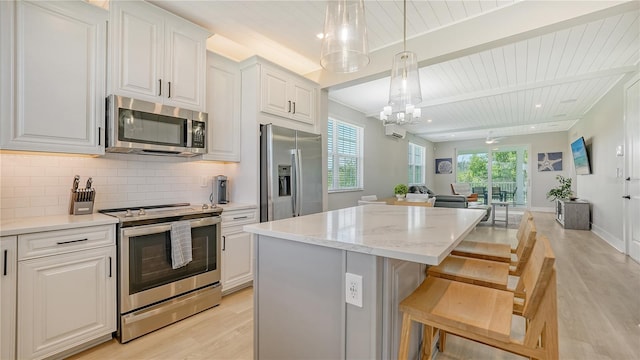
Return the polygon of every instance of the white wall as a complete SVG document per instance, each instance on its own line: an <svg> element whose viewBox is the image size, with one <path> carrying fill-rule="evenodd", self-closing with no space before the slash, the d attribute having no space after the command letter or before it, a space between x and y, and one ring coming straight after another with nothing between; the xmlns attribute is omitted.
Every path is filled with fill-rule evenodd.
<svg viewBox="0 0 640 360"><path fill-rule="evenodd" d="M524 136L512 136L502 139L498 145L486 145L483 139L463 141L454 141L435 143L435 158L452 158L454 162L454 174L436 174L433 189L438 194L451 194L450 184L455 182L455 159L457 150L474 149L482 149L489 150L495 148L514 146L529 146L529 157L528 162L530 166L529 175L530 183L528 205L530 209L538 211L553 211L553 203L546 199L546 193L553 187L557 187L556 175L569 176L572 163L566 132L553 132L555 133L532 134ZM563 152L563 171L552 171L538 172L537 165L537 154L547 152Z"/></svg>
<svg viewBox="0 0 640 360"><path fill-rule="evenodd" d="M76 174L81 176L80 187L84 187L88 177L92 177L96 195L94 210L107 208L189 202L195 204L208 203L211 190L211 178L216 175L225 174L225 165L219 163L172 157L113 154L98 158L71 156L16 154L0 154L0 219L4 220L25 217L68 214L70 195L73 178ZM207 177L207 185L201 188L202 177ZM233 187L233 179L229 181Z"/></svg>
<svg viewBox="0 0 640 360"><path fill-rule="evenodd" d="M578 197L591 202L591 210L592 230L597 234L619 250L624 252L623 233L623 175L617 176L617 169L623 170L624 158L616 156L616 147L624 144L624 109L623 84L634 75L632 74L623 79L615 86L569 131L567 141L570 143L582 135L585 139L590 159L592 175L574 175ZM573 167L571 172L575 174Z"/></svg>
<svg viewBox="0 0 640 360"><path fill-rule="evenodd" d="M354 191L330 193L328 197L328 209L332 210L356 205L362 195L376 195L380 198L392 197L395 184L408 182L408 144L409 140L426 148L426 183L431 184L433 176L433 143L409 134L403 139L398 139L384 135L384 127L378 119L368 118L363 114L346 106L329 101L329 116L336 119L364 127L364 167L363 171L364 191ZM323 119L325 128L327 119Z"/></svg>

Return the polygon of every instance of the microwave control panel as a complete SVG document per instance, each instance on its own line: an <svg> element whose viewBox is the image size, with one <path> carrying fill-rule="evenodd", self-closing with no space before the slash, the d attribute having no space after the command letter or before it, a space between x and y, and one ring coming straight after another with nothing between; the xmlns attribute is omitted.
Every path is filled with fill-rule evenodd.
<svg viewBox="0 0 640 360"><path fill-rule="evenodd" d="M206 148L206 142L205 137L206 131L205 126L205 122L193 120L192 123L192 148Z"/></svg>

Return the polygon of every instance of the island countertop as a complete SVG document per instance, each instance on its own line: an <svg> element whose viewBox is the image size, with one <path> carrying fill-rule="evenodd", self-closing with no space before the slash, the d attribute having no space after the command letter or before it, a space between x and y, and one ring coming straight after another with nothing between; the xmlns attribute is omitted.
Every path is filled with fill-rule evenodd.
<svg viewBox="0 0 640 360"><path fill-rule="evenodd" d="M431 265L438 265L451 251L480 221L486 214L485 210L447 208L435 208L416 206L401 206L369 204L362 206L358 206L298 217L244 226L244 230L251 233L310 244Z"/></svg>

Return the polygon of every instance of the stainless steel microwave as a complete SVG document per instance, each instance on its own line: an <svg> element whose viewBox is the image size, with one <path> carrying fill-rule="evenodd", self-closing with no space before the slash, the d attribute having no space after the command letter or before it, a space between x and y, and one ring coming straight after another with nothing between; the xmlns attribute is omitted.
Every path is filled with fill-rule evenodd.
<svg viewBox="0 0 640 360"><path fill-rule="evenodd" d="M207 150L207 113L188 110L116 95L110 95L107 99L107 109L106 152L190 157L205 154Z"/></svg>

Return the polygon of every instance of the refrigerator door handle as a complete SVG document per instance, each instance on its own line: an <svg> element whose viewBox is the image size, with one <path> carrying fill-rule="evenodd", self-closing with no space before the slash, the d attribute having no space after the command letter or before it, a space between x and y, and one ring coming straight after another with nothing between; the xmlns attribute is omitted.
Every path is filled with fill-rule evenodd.
<svg viewBox="0 0 640 360"><path fill-rule="evenodd" d="M292 178L291 185L291 193L292 215L293 217L297 216L298 211L297 210L298 182L297 159L296 161L297 154L294 148L291 152L291 174Z"/></svg>
<svg viewBox="0 0 640 360"><path fill-rule="evenodd" d="M292 200L293 216L301 216L301 205L302 183L301 158L301 153L299 149L291 149L292 171Z"/></svg>
<svg viewBox="0 0 640 360"><path fill-rule="evenodd" d="M296 166L296 216L301 216L302 195L303 193L302 162L301 149L295 150Z"/></svg>

